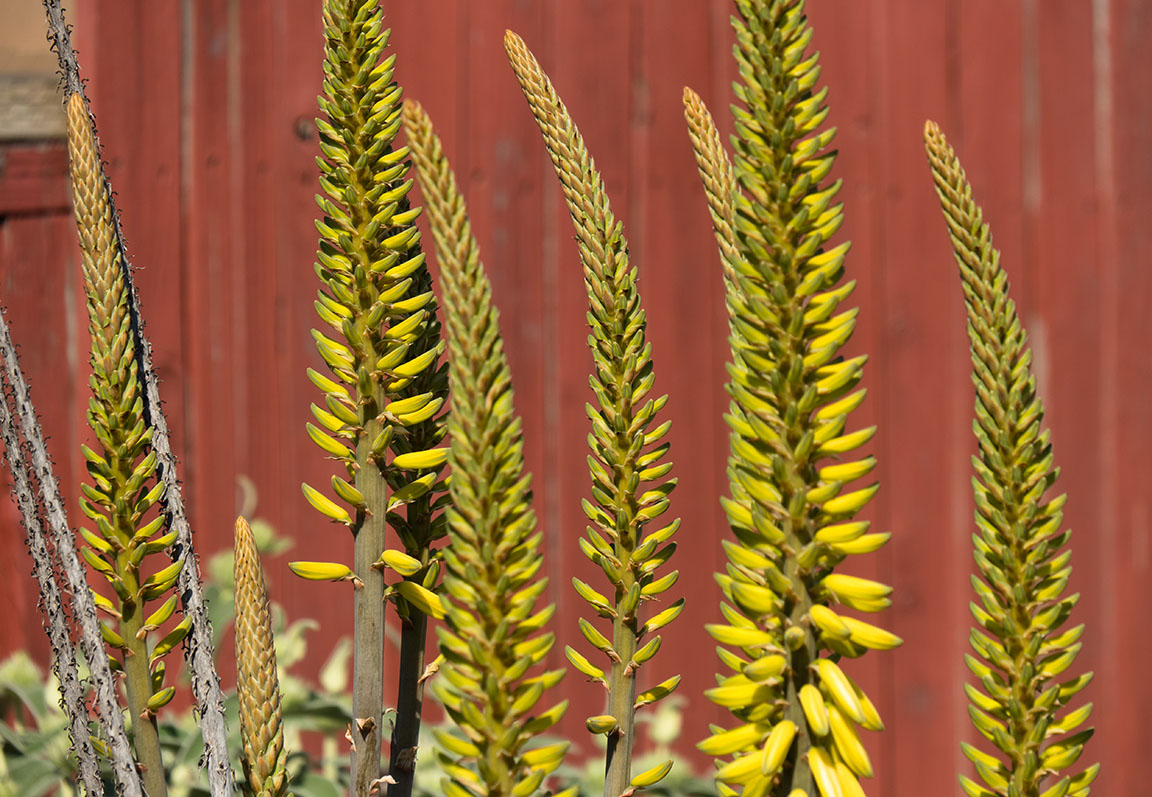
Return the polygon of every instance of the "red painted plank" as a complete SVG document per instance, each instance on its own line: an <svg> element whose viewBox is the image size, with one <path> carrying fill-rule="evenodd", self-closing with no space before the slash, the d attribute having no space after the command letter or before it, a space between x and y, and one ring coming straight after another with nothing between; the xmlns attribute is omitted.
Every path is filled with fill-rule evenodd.
<svg viewBox="0 0 1152 797"><path fill-rule="evenodd" d="M99 9L90 0L76 4L76 43L83 74L89 78L87 92L95 115L129 253L134 267L143 313L172 430L174 452L184 456L184 370L182 366L181 296L182 272L180 255L181 85L182 20L169 9L145 2L102 4Z"/></svg>
<svg viewBox="0 0 1152 797"><path fill-rule="evenodd" d="M676 587L650 609L655 613L676 598L686 597L685 610L676 622L662 631L663 652L640 672L638 689L649 687L676 673L684 678L676 695L668 700L683 709L682 751L693 756L679 765L703 770L711 759L694 751L694 742L709 736L708 723L730 719L728 713L703 697L703 690L714 687L718 661L709 653L715 644L703 626L718 621L721 596L712 575L724 567L720 538L728 529L715 491L727 454L727 427L721 416L728 403L724 390L726 351L717 352L716 340L726 338L727 328L720 263L682 110L682 87L694 84L708 88L714 52L700 32L709 30L711 11L707 4L680 0L658 8L646 3L636 3L630 55L633 73L631 205L624 209L632 261L638 269L638 285L646 313L656 379L654 395L671 395L662 417L672 421L669 455L679 482L668 515L681 517L677 554L666 567L682 573ZM638 750L651 749L653 742L641 731ZM700 651L704 655L686 656L686 651ZM724 113L723 101L713 106Z"/></svg>
<svg viewBox="0 0 1152 797"><path fill-rule="evenodd" d="M184 495L199 551L206 553L231 546L237 489L236 483L240 430L246 426L244 398L250 386L244 377L247 347L240 251L245 237L245 215L238 189L241 180L240 117L238 7L223 0L192 5L184 40L187 48L186 100L192 104L182 109L185 134L181 206L182 309L185 328L183 368L188 389L185 421ZM235 663L226 637L217 663L227 681Z"/></svg>
<svg viewBox="0 0 1152 797"><path fill-rule="evenodd" d="M190 32L190 59L195 71L191 79L191 111L184 120L191 137L187 145L186 199L182 211L186 227L183 256L186 264L185 305L190 332L186 340L188 382L199 387L188 409L187 424L189 489L186 494L200 537L217 546L230 542L233 516L228 496L235 495L238 413L247 384L229 375L243 373L241 353L247 344L241 317L245 297L238 279L236 244L245 235L244 214L237 197L238 170L242 156L237 150L239 96L236 29L227 2L218 0L196 4Z"/></svg>
<svg viewBox="0 0 1152 797"><path fill-rule="evenodd" d="M275 118L283 93L266 89L277 71L276 54L284 39L285 9L266 0L236 4L229 19L230 36L237 41L230 54L236 100L230 105L231 123L238 134L233 144L236 158L234 190L244 219L232 236L231 269L236 272L234 309L237 337L234 341L237 372L245 375L235 395L237 409L244 417L235 442L236 469L233 478L249 478L255 488L256 506L233 506L232 512L251 511L278 524L283 521L284 476L281 458L267 456L268 441L278 439L285 425L278 390L268 389L279 383L277 350L282 339L275 320L283 276L276 258L279 200L283 193L277 185L283 148L298 140L294 119L282 121ZM300 251L301 262L293 269L303 277L307 269L307 251ZM239 39L243 31L266 30L269 35Z"/></svg>
<svg viewBox="0 0 1152 797"><path fill-rule="evenodd" d="M70 210L70 194L66 146L57 140L39 143L6 144L0 148L0 214L18 214L51 212L58 213Z"/></svg>
<svg viewBox="0 0 1152 797"><path fill-rule="evenodd" d="M1106 763L1099 789L1135 794L1139 707L1148 701L1137 666L1151 653L1144 635L1125 633L1148 598L1147 402L1152 380L1143 341L1152 185L1149 63L1139 33L1149 26L1148 0L1111 0L1111 69L1098 91L1092 87L1093 19L1088 4L888 1L874 4L810 4L841 147L849 265L863 313L851 349L872 354L860 424L878 421L881 492L870 516L895 537L886 552L851 568L895 583L896 608L882 619L907 641L900 652L869 655L852 670L879 699L889 730L869 739L879 775L872 790L896 796L953 792L961 737L972 738L960 689L969 597L971 499L967 479L972 404L960 293L918 140L924 116L940 120L961 152L1013 279L1013 292L1031 329L1074 535L1075 587L1085 593L1080 619L1090 623L1083 667L1096 667L1097 737L1086 758ZM450 4L389 4L402 82L430 109L461 176L502 316L556 596L561 643L573 641L581 607L567 584L572 573L589 573L573 544L585 525L577 500L588 493L581 405L587 397L584 298L567 218L539 137L502 53L503 28L520 31L554 78L604 173L616 212L625 220L649 315L659 389L672 393L673 457L682 481L673 510L685 517L680 565L694 598L656 663L689 649L717 599L708 578L716 563L726 442L718 422L726 347L709 230L680 118L679 85L689 82L702 93L725 130L732 72L729 2L668 1L674 13L645 2L540 4L501 0L483 8L457 1ZM77 39L103 135L143 298L202 555L228 544L239 472L255 479L264 515L298 543L291 558L346 558L348 535L317 520L299 495L299 481L325 482L330 469L302 432L315 393L303 371L318 362L307 331L314 325L314 115L321 57L318 14L307 4L199 2L188 6L190 29L163 4L78 1ZM24 321L24 357L42 372L67 354L70 395L48 399L62 484L76 484L87 372L82 303L61 310L60 293L37 279L37 291L2 296ZM72 280L76 275L70 217L50 221L7 218L1 228L1 280L18 273ZM280 562L269 563L272 589L292 618L318 618L305 673L315 673L336 638L351 632L347 596L291 577ZM689 751L708 709L698 695L715 666L711 652L681 658L689 710L680 745ZM580 719L599 710L600 695L571 678L566 693L578 699L563 732L590 751ZM63 200L60 150L42 188L19 189L38 208ZM63 340L35 340L37 317L64 312ZM47 649L34 625L21 631L5 626L0 651L25 642ZM7 512L0 547L23 557ZM31 608L28 579L11 604ZM14 189L0 178L0 214ZM422 37L440 25L435 47Z"/></svg>
<svg viewBox="0 0 1152 797"><path fill-rule="evenodd" d="M11 496L12 482L6 468L0 471L0 491L3 495L0 505L0 556L4 562L9 563L9 576L0 592L0 598L9 609L9 621L0 626L0 660L17 651L25 651L42 667L46 666L51 656L47 637L43 630L37 604L38 586L32 574L32 560L27 550L20 512Z"/></svg>
<svg viewBox="0 0 1152 797"><path fill-rule="evenodd" d="M555 440L547 405L554 344L551 308L554 294L555 264L544 246L546 215L558 200L554 192L554 177L521 91L506 58L503 42L505 29L513 30L531 44L543 48L551 10L510 0L491 3L483 13L466 12L468 66L459 79L460 116L452 133L458 144L452 151L454 166L460 179L485 266L493 285L494 300L501 312L501 331L514 380L516 408L523 420L526 468L534 477L535 508L545 537L546 568L551 575L551 598L567 603L569 587L559 572L560 560L568 554L555 522L556 498L550 474L555 466ZM436 122L443 129L450 119Z"/></svg>
<svg viewBox="0 0 1152 797"><path fill-rule="evenodd" d="M884 618L888 627L904 639L904 646L885 657L884 670L893 699L886 723L899 754L888 759L885 777L893 795L952 793L959 754L957 734L963 723L962 660L967 593L969 519L961 509L967 494L967 428L963 420L971 408L971 394L965 380L966 362L962 307L946 236L924 160L921 137L925 117L947 124L948 77L942 56L947 48L946 3L890 0L874 10L870 32L875 79L876 127L872 156L876 171L877 212L874 273L857 276L880 281L878 300L884 324L869 378L878 407L887 526L894 533L887 556L895 606Z"/></svg>
<svg viewBox="0 0 1152 797"><path fill-rule="evenodd" d="M960 59L954 81L955 130L949 131L949 139L962 155L969 180L975 186L986 218L992 225L996 246L1000 250L1003 264L1012 278L1012 291L1022 313L1031 306L1031 289L1023 258L1025 144L1024 139L1024 86L1023 21L1021 4L1007 4L991 0L965 3L962 10L953 14L958 30L955 48Z"/></svg>
<svg viewBox="0 0 1152 797"><path fill-rule="evenodd" d="M1106 46L1109 85L1097 88L1097 132L1105 134L1105 150L1097 149L1097 175L1101 182L1100 273L1101 348L1098 367L1100 386L1100 454L1102 493L1098 515L1104 535L1081 525L1075 560L1084 548L1104 544L1099 580L1093 587L1107 603L1103 611L1115 618L1114 634L1098 629L1093 636L1103 648L1095 720L1098 735L1089 748L1088 761L1106 757L1099 782L1101 793L1136 794L1143 789L1137 764L1145 753L1139 743L1145 708L1152 703L1152 691L1143 666L1152 656L1152 637L1132 629L1145 627L1146 607L1152 596L1149 549L1152 515L1147 488L1152 482L1152 467L1146 454L1152 431L1147 411L1148 396L1152 394L1152 362L1147 349L1147 303L1152 294L1152 232L1146 222L1152 207L1152 161L1147 144L1152 138L1152 63L1140 32L1152 24L1152 4L1144 0L1118 0L1109 5L1107 39L1096 42L1097 65Z"/></svg>
<svg viewBox="0 0 1152 797"><path fill-rule="evenodd" d="M332 590L330 584L306 582L288 572L285 561L298 559L352 561L352 539L345 529L325 522L302 498L300 482L324 486L332 473L331 465L306 435L305 424L311 417L309 406L320 396L305 374L307 367L324 369L309 332L318 323L313 305L319 285L312 268L318 239L313 223L318 211L313 198L318 189L317 144L314 121L318 114L316 96L320 91L323 42L320 16L273 2L274 28L278 33L272 68L264 78L281 86L270 122L278 147L271 163L275 214L274 259L270 271L275 271L275 353L262 353L275 361L277 373L271 398L281 415L278 441L265 455L276 467L275 475L259 483L261 512L271 519L281 533L296 541L291 553L270 569L275 580L272 595L283 602L289 619L316 618L321 628L310 636L309 650L313 652L300 668L304 674L315 674L338 639L352 634L352 591Z"/></svg>
<svg viewBox="0 0 1152 797"><path fill-rule="evenodd" d="M1103 486L1100 447L1100 383L1084 365L1095 362L1101 351L1100 258L1097 251L1098 191L1096 168L1097 138L1093 126L1095 97L1091 71L1084 66L1094 63L1093 10L1089 5L1039 3L1025 5L1025 21L1035 35L1036 117L1027 121L1037 127L1024 135L1038 146L1037 185L1025 188L1041 198L1035 209L1028 205L1025 252L1032 298L1021 318L1031 333L1040 395L1045 404L1056 464L1063 470L1057 488L1070 496L1064 511L1064 525L1072 530L1073 570L1068 590L1083 595L1071 622L1087 622L1083 651L1074 666L1076 673L1095 670L1097 679L1081 699L1099 701L1114 678L1116 657L1102 652L1120 631L1114 611L1101 587L1113 578L1105 569L1112 543L1100 514ZM1114 729L1104 722L1086 754L1085 762L1102 761L1102 775L1096 787L1106 794L1115 790L1109 779L1123 767L1115 756ZM1052 269L1061 262L1058 278Z"/></svg>
<svg viewBox="0 0 1152 797"><path fill-rule="evenodd" d="M0 218L0 298L41 425L72 522L76 524L78 513L74 497L79 484L78 453L87 385L70 353L80 335L86 338L86 327L77 325L75 309L83 306L73 217L70 213ZM10 483L5 473L3 487L5 508L0 516L0 549L13 577L5 580L0 596L6 606L13 607L12 621L0 624L0 657L19 649L27 649L42 666L48 665L48 640L41 631L36 582L31 577L31 561L24 545L24 531L15 507L8 498Z"/></svg>

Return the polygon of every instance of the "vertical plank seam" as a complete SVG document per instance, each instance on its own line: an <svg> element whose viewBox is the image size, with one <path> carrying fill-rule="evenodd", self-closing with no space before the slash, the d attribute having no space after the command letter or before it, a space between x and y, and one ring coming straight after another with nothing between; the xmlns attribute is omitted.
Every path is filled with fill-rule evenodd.
<svg viewBox="0 0 1152 797"><path fill-rule="evenodd" d="M1100 404L1098 411L1101 510L1096 513L1100 555L1098 584L1110 586L1110 591L1099 598L1103 604L1098 639L1119 640L1116 617L1119 607L1115 605L1116 574L1117 484L1117 417L1119 412L1117 390L1119 322L1116 238L1118 234L1115 161L1114 70L1112 46L1113 21L1111 0L1092 0L1093 42L1093 97L1094 157L1097 216L1097 239L1099 291L1100 343L1098 370ZM1102 656L1107 672L1103 673L1106 694L1117 695L1113 687L1118 681L1120 656Z"/></svg>
<svg viewBox="0 0 1152 797"><path fill-rule="evenodd" d="M537 184L541 186L541 285L544 296L539 304L542 364L543 430L545 441L543 452L544 474L558 474L560 470L559 440L560 412L558 309L558 235L557 224L559 189L547 157L536 153ZM563 569L564 538L559 494L555 478L546 478L541 510L549 533L546 538L550 599L556 604L558 616L563 616L568 602L568 590L564 588ZM555 28L558 19L552 3L544 4L541 32L544 52L554 52L557 35Z"/></svg>
<svg viewBox="0 0 1152 797"><path fill-rule="evenodd" d="M881 210L887 201L888 191L877 176L888 172L879 164L884 155L881 145L886 121L869 116L870 152L865 161L869 180L876 198L872 215L868 220L872 233L871 261L879 265L868 288L877 326L876 342L879 347L884 344L888 336L888 317L886 296L886 239ZM873 391L872 401L879 432L874 439L873 450L882 469L889 470L886 453L891 449L890 442L892 409L885 390ZM869 68L874 75L881 75L887 45L885 27L888 16L887 0L879 4L869 31ZM878 692L882 704L895 705L895 686L892 667L881 667L879 671ZM890 383L891 370L886 359L882 357L869 362L873 384L884 386ZM869 107L881 110L885 89L879 79L870 82ZM879 578L892 585L892 550L891 546L878 564ZM880 756L882 771L892 771L895 757L890 745L881 744ZM885 529L892 523L888 499L881 499L882 515L875 520ZM894 726L892 733L899 733Z"/></svg>
<svg viewBox="0 0 1152 797"><path fill-rule="evenodd" d="M245 133L253 134L257 131L246 131L242 119L244 104L242 74L242 48L239 0L229 0L226 15L227 33L226 68L227 155L230 206L248 208L247 198ZM222 305L231 309L231 323L227 329L209 327L201 331L216 338L218 344L231 351L233 373L249 375L253 372L249 365L252 355L246 308L250 302L246 272L255 265L252 259L245 257L250 241L247 224L230 221L228 225L229 252L233 266L225 270L231 301ZM250 440L247 434L233 433L231 439L234 474L252 472L252 458L247 450ZM224 383L230 387L230 406L249 412L249 378L227 378ZM240 213L229 213L230 219L236 219ZM234 490L231 507L235 509Z"/></svg>
<svg viewBox="0 0 1152 797"><path fill-rule="evenodd" d="M471 101L468 77L470 68L473 40L469 18L469 3L461 2L456 5L457 17L457 63L456 76L457 80L456 95L457 116L456 123L456 152L454 159L457 163L455 170L461 185L466 186L471 184L472 165L470 148L466 145L470 132Z"/></svg>
<svg viewBox="0 0 1152 797"><path fill-rule="evenodd" d="M972 511L968 455L972 448L969 421L973 403L968 374L968 339L966 333L966 313L962 301L948 301L946 313L948 336L947 354L949 361L958 364L948 375L957 378L954 391L949 389L945 416L949 421L947 433L944 437L949 506L946 513L948 538L954 561L961 565L949 581L955 588L955 600L950 601L950 623L953 628L951 651L960 655L949 655L948 666L953 675L951 682L963 684L969 676L962 656L968 645L968 621L969 575L972 571L969 543ZM963 58L959 16L964 12L958 0L945 0L947 56L945 62L946 112L949 125L961 144L965 139L963 96ZM951 720L951 742L948 753L953 772L962 772L967 764L959 742L971 740L972 730L958 689L946 696Z"/></svg>
<svg viewBox="0 0 1152 797"><path fill-rule="evenodd" d="M179 137L180 169L179 185L178 232L179 281L182 296L179 304L181 339L180 363L185 365L189 362L191 336L194 331L192 320L189 315L186 300L189 293L192 272L190 250L190 198L193 188L194 173L193 164L193 137L191 133L194 122L195 92L195 24L192 0L183 0L182 7L181 68ZM194 446L193 387L190 380L181 380L184 393L182 403L186 468L189 450Z"/></svg>

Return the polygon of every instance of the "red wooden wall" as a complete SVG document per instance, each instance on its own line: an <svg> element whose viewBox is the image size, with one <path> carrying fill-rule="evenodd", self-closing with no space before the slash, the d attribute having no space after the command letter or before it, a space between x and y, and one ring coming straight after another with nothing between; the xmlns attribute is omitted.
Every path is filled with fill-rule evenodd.
<svg viewBox="0 0 1152 797"><path fill-rule="evenodd" d="M926 116L940 121L956 145L991 222L1032 340L1074 534L1073 588L1083 593L1077 616L1089 625L1078 667L1095 669L1096 736L1088 755L1103 762L1100 794L1140 795L1143 720L1152 708L1149 545L1152 366L1147 349L1152 253L1152 0L825 0L809 4L841 146L851 270L863 316L851 348L871 355L861 422L880 424L874 446L883 488L869 515L893 542L856 571L895 584L895 606L884 618L906 645L853 663L851 670L877 699L889 730L869 738L878 775L871 793L900 797L958 793L959 740L973 738L963 695L972 506L969 478L971 395L961 297L919 139ZM570 640L581 608L567 582L590 569L574 546L584 524L578 501L587 494L582 403L588 398L583 286L568 221L535 127L502 54L504 28L519 31L550 73L597 159L631 243L650 323L659 390L669 391L678 489L672 507L684 520L677 558L689 607L669 632L649 676L684 673L686 750L721 714L700 697L717 665L702 624L719 616L712 572L719 566L724 523L716 498L725 490L724 363L727 355L719 268L681 114L681 86L692 85L723 120L733 71L727 0L398 0L387 4L401 83L430 110L461 178L503 319L547 552L561 637ZM303 372L319 362L311 344L316 167L313 125L321 52L315 2L201 0L176 3L75 0L76 37L123 216L202 556L229 544L242 473L255 480L261 514L297 541L290 558L347 558L350 538L306 507L298 483L325 481L328 468L303 431L314 392ZM78 483L86 385L85 323L59 149L9 148L0 173L0 286L65 484ZM295 581L280 558L269 562L272 593L293 618L314 617L322 624L310 641L318 660L350 628L348 595L338 586ZM7 569L0 651L26 645L44 654L14 509L0 503L0 551ZM578 701L565 730L583 743L582 716L600 711L597 691L572 676L564 688Z"/></svg>

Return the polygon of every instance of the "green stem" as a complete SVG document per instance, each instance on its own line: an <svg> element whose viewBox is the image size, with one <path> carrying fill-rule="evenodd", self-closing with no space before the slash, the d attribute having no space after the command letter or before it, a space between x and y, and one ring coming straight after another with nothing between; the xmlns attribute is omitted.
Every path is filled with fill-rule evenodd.
<svg viewBox="0 0 1152 797"><path fill-rule="evenodd" d="M802 687L812 682L809 666L819 657L819 650L813 635L808 633L803 645L789 653L790 676L787 681L785 696L788 704L784 717L792 721L800 729L807 728L807 721L798 695ZM791 752L791 767L786 766L779 793L790 794L798 789L807 794L813 795L818 793L812 770L807 764L807 756L811 746L811 738L807 732L800 732L797 736ZM807 590L799 573L799 568L795 556L788 556L785 560L785 573L792 582L795 596L790 617L793 625L803 625L812 605ZM791 523L786 522L784 530L788 537L788 543L795 550L799 550L799 544Z"/></svg>
<svg viewBox="0 0 1152 797"><path fill-rule="evenodd" d="M385 633L384 574L374 566L385 549L387 483L372 459L371 444L381 429L380 422L373 420L366 424L357 446L357 460L360 466L356 476L356 488L361 492L370 511L359 513L354 543L354 571L363 584L356 589L354 615L353 745L351 753L352 793L355 797L367 797L374 782L380 777L381 729L383 710L383 657Z"/></svg>
<svg viewBox="0 0 1152 797"><path fill-rule="evenodd" d="M150 797L166 797L165 773L154 714L147 711L147 703L153 694L151 674L149 670L147 644L145 639L138 639L136 635L143 626L143 607L137 603L124 603L121 607L120 635L126 644L123 657L128 707L132 722L133 744L137 759L143 770L142 781L146 794ZM135 589L136 585L132 583L131 588ZM134 578L125 580L134 582Z"/></svg>
<svg viewBox="0 0 1152 797"><path fill-rule="evenodd" d="M613 622L613 647L621 659L612 663L609 684L609 712L617 721L619 728L608 736L604 797L619 797L629 788L631 781L632 750L634 742L634 709L636 690L635 670L629 666L637 647L635 630L626 617L618 616Z"/></svg>
<svg viewBox="0 0 1152 797"><path fill-rule="evenodd" d="M409 604L410 617L402 622L396 722L391 740L389 775L396 781L388 787L388 797L411 797L421 721L423 686L421 679L425 668L425 645L427 618L423 613Z"/></svg>
<svg viewBox="0 0 1152 797"><path fill-rule="evenodd" d="M783 571L792 584L791 608L788 614L791 625L809 630L801 645L788 653L790 675L786 684L785 697L788 704L783 715L801 729L806 728L807 723L799 697L800 688L812 682L809 666L819 658L820 649L814 631L808 627L808 618L813 602L796 554L812 539L814 532L809 521L808 508L804 507L800 514L785 518L781 528L785 536ZM785 443L789 451L780 483L781 506L790 507L795 496L805 494L819 479L808 458L798 460L794 454L805 434L814 428L810 420L798 412L785 434ZM789 408L795 408L806 388L801 365L805 341L796 335L786 332L782 340L784 353L779 368L780 373L795 375L777 398L787 418ZM782 778L780 793L792 794L796 789L813 795L819 792L807 756L812 746L810 735L800 732L790 752L791 764ZM795 296L797 284L794 273L786 272L780 282L790 299L781 311L781 325L786 331L795 328L794 318L804 310ZM790 206L783 205L777 208L777 215L787 222L793 217ZM785 236L779 246L785 257L792 258L794 250Z"/></svg>

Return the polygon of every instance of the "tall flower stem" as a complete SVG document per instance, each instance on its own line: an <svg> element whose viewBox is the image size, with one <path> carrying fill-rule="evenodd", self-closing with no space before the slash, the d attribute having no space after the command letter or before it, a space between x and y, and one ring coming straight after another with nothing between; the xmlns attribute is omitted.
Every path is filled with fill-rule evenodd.
<svg viewBox="0 0 1152 797"><path fill-rule="evenodd" d="M570 647L566 652L572 664L592 680L608 687L610 715L587 719L589 731L607 734L605 797L619 797L633 789L655 785L672 768L670 760L634 777L631 773L636 709L664 698L679 686L680 675L670 677L638 697L636 690L637 671L654 657L662 642L656 631L676 619L685 603L681 598L648 618L645 609L676 583L677 571L656 576L677 549L673 538L681 521L652 523L668 510L677 479L667 478L673 463L664 460L670 445L664 440L671 423L659 419L669 397L649 398L655 381L636 269L631 263L622 223L613 215L604 183L577 128L551 82L523 41L511 31L504 37L507 55L542 135L564 195L575 231L589 305L590 347L594 359L590 383L596 402L585 407L591 423L589 467L593 500L584 502L584 511L592 524L581 546L586 557L603 570L612 593L606 596L579 579L572 579L576 591L598 617L612 622L611 641L584 618L579 626L587 642L609 660L608 674Z"/></svg>
<svg viewBox="0 0 1152 797"><path fill-rule="evenodd" d="M325 0L322 8L324 28L324 92L320 97L320 219L315 223L320 236L315 269L321 285L315 307L322 325L312 333L330 376L310 369L309 376L323 396L306 431L327 458L337 461L341 469L330 481L339 502L304 484L305 497L324 517L348 527L354 538L353 566L330 563L290 563L297 575L320 580L350 581L355 585L353 723L351 730L352 795L363 797L387 784L390 797L410 795L420 724L426 616L440 614L435 590L440 568L432 543L445 532L438 516L447 486L439 477L447 452L437 446L445 434L440 412L448 390L434 296L415 221L421 210L410 207L407 150L394 145L400 122L401 89L392 78L395 57L387 54L388 35L377 0ZM384 701L385 601L394 604L402 625L396 717L387 780L381 780L380 765ZM413 568L394 569L386 545L386 528L394 529ZM399 574L400 582L387 583L387 573Z"/></svg>
<svg viewBox="0 0 1152 797"><path fill-rule="evenodd" d="M445 627L439 632L443 671L437 694L462 736L436 730L445 777L441 786L448 797L509 797L536 793L545 776L560 765L569 744L561 742L526 750L534 735L549 729L564 713L566 702L539 713L536 707L547 689L558 683L564 672L541 669L555 636L544 630L555 611L554 604L538 609L535 601L548 582L541 576L540 541L530 500L530 476L524 472L520 419L514 414L511 376L499 333L498 316L461 193L431 122L419 104L405 102L404 121L435 242L451 360L452 408L449 418L452 505L446 510L450 542L443 554L446 567L444 582Z"/></svg>
<svg viewBox="0 0 1152 797"><path fill-rule="evenodd" d="M829 112L802 0L737 0L734 20L737 66L734 155L730 163L710 115L694 92L685 91L685 111L723 265L731 335L729 497L722 499L735 540L726 540L727 568L715 576L725 600L720 607L726 623L709 626L726 669L707 697L730 710L737 722L698 744L701 750L723 759L716 774L724 792L775 797L863 795L861 779L873 776L872 765L857 731L883 728L875 708L839 664L871 650L899 646L898 637L843 610L877 613L891 604L889 586L838 572L850 556L875 552L890 538L855 518L875 494L878 484L857 484L874 470L875 458L854 454L873 436L875 429L849 430L850 414L866 396L859 387L866 357L845 358L840 351L855 328L856 310L843 307L855 284L842 281L848 244L831 242L842 222L838 182L826 180L833 165L835 129L822 126Z"/></svg>
<svg viewBox="0 0 1152 797"><path fill-rule="evenodd" d="M1076 765L1094 729L1081 727L1091 716L1092 703L1064 711L1093 678L1091 672L1068 676L1082 645L1083 624L1064 629L1080 596L1064 595L1071 572L1070 531L1061 528L1065 495L1049 495L1058 477L1035 377L1027 335L1009 293L1009 280L959 160L936 123L927 122L924 133L926 151L960 275L967 314L976 401L973 427L979 454L973 457L977 533L972 535L979 574L971 579L978 600L969 605L978 626L969 635L974 654L965 658L979 685L965 684L972 724L1000 753L994 756L966 743L961 747L987 788L962 775L961 786L968 795L1085 797L1100 768L1096 763L1072 775L1067 771Z"/></svg>

